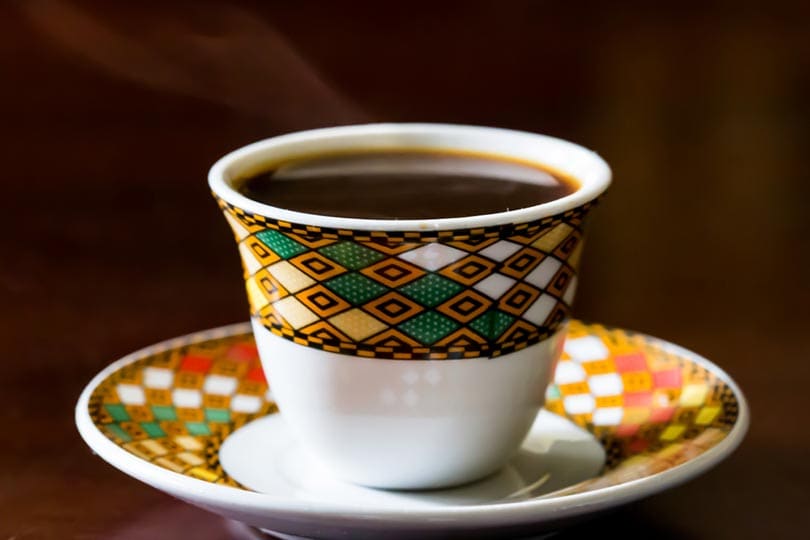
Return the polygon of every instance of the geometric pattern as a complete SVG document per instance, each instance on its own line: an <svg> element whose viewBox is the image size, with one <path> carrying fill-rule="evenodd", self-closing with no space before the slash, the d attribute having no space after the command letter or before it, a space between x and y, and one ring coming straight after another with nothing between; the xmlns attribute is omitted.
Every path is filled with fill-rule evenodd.
<svg viewBox="0 0 810 540"><path fill-rule="evenodd" d="M607 468L616 470L585 485L593 489L635 478L643 471L654 472L674 466L713 446L725 436L737 419L738 406L733 391L713 373L681 355L662 347L644 336L600 326L571 322L563 352L556 368L554 382L547 390L546 409L567 417L596 436L605 448L608 457ZM639 455L645 455L647 460L638 460Z"/></svg>
<svg viewBox="0 0 810 540"><path fill-rule="evenodd" d="M278 411L268 390L255 345L250 337L243 333L232 335L216 330L182 338L161 349L152 348L141 358L115 371L94 390L89 400L89 412L94 423L105 435L130 453L169 470L209 482L239 486L226 475L219 464L218 451L221 442L233 431L251 420Z"/></svg>
<svg viewBox="0 0 810 540"><path fill-rule="evenodd" d="M576 286L576 275L581 251L583 221L596 200L566 212L534 222L449 231L351 231L292 224L249 213L218 199L238 241L251 312L268 330L296 343L332 352L382 359L453 359L495 357L527 347L552 335L569 316Z"/></svg>
<svg viewBox="0 0 810 540"><path fill-rule="evenodd" d="M545 408L572 421L594 435L607 451L606 469L599 476L555 494L561 495L601 488L642 478L688 461L722 441L736 422L739 407L733 392L717 375L685 354L672 351L646 336L571 320L562 357L547 392ZM88 410L95 426L111 441L140 458L169 470L209 482L241 487L221 469L218 456L220 445L230 433L255 418L277 412L262 371L249 325L202 332L148 349L130 363L115 370L92 391Z"/></svg>

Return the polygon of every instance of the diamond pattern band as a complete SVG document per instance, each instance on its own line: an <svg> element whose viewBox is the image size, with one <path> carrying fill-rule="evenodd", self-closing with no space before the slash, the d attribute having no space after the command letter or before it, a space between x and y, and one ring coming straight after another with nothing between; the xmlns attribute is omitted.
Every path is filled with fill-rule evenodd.
<svg viewBox="0 0 810 540"><path fill-rule="evenodd" d="M576 286L576 274L581 254L583 221L595 201L559 215L532 222L463 230L396 232L329 229L288 223L249 213L218 199L238 242L252 315L259 318L268 331L297 343L331 352L383 359L452 359L494 357L521 349L549 337L568 317Z"/></svg>

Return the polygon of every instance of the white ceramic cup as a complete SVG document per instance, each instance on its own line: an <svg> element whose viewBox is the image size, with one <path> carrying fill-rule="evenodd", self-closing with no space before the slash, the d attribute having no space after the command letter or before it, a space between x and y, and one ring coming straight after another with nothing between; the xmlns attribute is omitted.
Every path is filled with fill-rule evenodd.
<svg viewBox="0 0 810 540"><path fill-rule="evenodd" d="M243 263L255 337L269 385L283 416L308 451L337 477L366 486L400 489L440 488L479 479L500 469L519 447L541 406L564 340L565 322L573 299L584 215L610 182L610 169L598 155L582 147L556 138L504 129L440 124L373 124L319 129L280 136L252 144L225 156L211 168L208 181L236 236ZM580 186L573 193L544 204L489 215L423 220L358 219L301 213L247 199L237 189L239 180L294 157L345 151L367 151L410 148L471 152L537 163L575 178Z"/></svg>

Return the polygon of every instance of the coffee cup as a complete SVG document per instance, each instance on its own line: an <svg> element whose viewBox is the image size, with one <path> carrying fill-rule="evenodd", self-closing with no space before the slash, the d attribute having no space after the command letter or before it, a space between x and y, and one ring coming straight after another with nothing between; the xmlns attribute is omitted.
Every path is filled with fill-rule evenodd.
<svg viewBox="0 0 810 540"><path fill-rule="evenodd" d="M432 489L469 482L496 472L517 451L545 400L545 393L561 350L576 286L585 218L610 181L611 170L597 154L578 145L552 137L504 129L442 124L372 124L311 130L279 136L248 145L223 157L209 171L209 185L234 233L242 261L253 329L264 370L279 410L306 450L338 478L370 487L401 489ZM408 149L472 153L534 163L577 180L573 192L545 203L488 214L429 219L372 219L330 216L281 208L246 197L239 188L242 179L299 156Z"/></svg>

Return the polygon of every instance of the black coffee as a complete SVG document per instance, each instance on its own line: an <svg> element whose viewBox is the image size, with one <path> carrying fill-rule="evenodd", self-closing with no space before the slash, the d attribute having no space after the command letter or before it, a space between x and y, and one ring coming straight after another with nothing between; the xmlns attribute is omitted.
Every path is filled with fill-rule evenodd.
<svg viewBox="0 0 810 540"><path fill-rule="evenodd" d="M240 192L251 199L285 209L323 215L360 218L399 219L425 219L467 216L494 213L537 205L568 195L578 188L576 181L533 164L494 156L440 151L398 150L394 151L366 151L329 155L315 155L283 162L272 168L238 182Z"/></svg>

